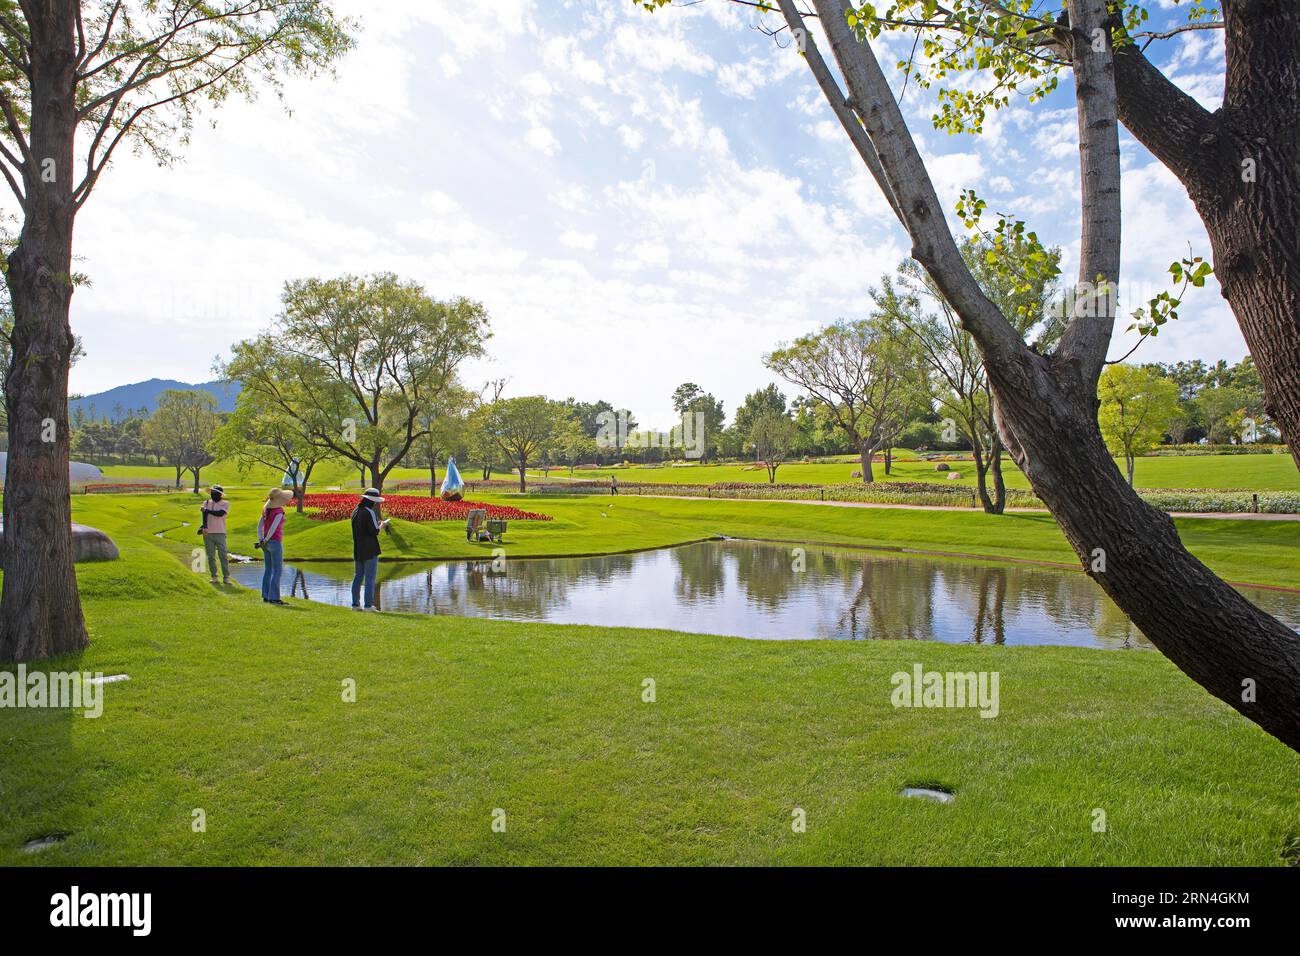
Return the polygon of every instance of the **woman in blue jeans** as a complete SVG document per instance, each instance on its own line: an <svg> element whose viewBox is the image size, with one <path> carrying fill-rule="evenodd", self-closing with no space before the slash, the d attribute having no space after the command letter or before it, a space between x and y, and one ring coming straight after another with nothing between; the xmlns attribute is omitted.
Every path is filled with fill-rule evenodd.
<svg viewBox="0 0 1300 956"><path fill-rule="evenodd" d="M261 590L263 601L274 605L285 605L280 596L279 584L283 563L283 530L285 515L284 508L293 498L292 492L282 489L271 489L258 524L258 548L262 549L264 567Z"/></svg>
<svg viewBox="0 0 1300 956"><path fill-rule="evenodd" d="M369 488L363 494L351 517L354 552L354 578L352 584L352 608L358 610L375 611L375 591L379 556L381 552L378 535L389 524L389 520L380 518L378 505L384 501L376 488ZM364 607L361 602L364 584Z"/></svg>

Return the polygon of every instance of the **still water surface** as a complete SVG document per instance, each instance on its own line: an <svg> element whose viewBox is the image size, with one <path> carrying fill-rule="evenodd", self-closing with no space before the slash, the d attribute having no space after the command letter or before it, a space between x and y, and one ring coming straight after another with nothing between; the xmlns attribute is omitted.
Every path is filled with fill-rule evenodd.
<svg viewBox="0 0 1300 956"><path fill-rule="evenodd" d="M1091 580L1081 573L1034 566L843 550L805 548L802 571L793 546L726 540L632 554L588 558L514 559L495 570L491 562L454 561L433 563L381 562L378 606L386 610L562 623L658 628L766 639L816 638L933 640L941 642L1108 647L1149 647L1144 637ZM350 605L351 565L344 562L286 564L281 586L284 594L337 605ZM1293 628L1300 628L1300 593L1243 588L1246 597ZM255 588L260 587L261 564L232 566L236 581Z"/></svg>

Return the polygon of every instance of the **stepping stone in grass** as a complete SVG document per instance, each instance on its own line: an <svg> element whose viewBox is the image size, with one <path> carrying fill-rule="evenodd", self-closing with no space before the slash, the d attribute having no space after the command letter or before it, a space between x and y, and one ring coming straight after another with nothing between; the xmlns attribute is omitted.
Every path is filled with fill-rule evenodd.
<svg viewBox="0 0 1300 956"><path fill-rule="evenodd" d="M955 801L955 795L943 790L920 787L905 787L901 792L901 796L926 799L945 804Z"/></svg>
<svg viewBox="0 0 1300 956"><path fill-rule="evenodd" d="M56 833L31 839L24 843L20 849L25 853L35 853L62 842L66 839L67 834L61 833Z"/></svg>
<svg viewBox="0 0 1300 956"><path fill-rule="evenodd" d="M120 674L88 679L86 683L97 685L128 681L131 679L128 674Z"/></svg>

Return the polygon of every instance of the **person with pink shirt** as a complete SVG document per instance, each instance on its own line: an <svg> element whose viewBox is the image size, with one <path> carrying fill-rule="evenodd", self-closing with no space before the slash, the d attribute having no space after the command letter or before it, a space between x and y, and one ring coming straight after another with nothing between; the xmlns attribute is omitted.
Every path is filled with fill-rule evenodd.
<svg viewBox="0 0 1300 956"><path fill-rule="evenodd" d="M283 529L285 517L284 506L294 499L291 491L276 488L270 491L258 524L258 541L255 546L263 551L264 569L262 583L262 601L283 607L285 603L280 597L280 578L283 565Z"/></svg>
<svg viewBox="0 0 1300 956"><path fill-rule="evenodd" d="M202 523L198 533L203 536L207 565L212 583L217 584L217 563L218 557L224 585L231 584L228 560L227 529L226 523L230 505L224 498L224 487L214 484L209 490L210 499L201 504Z"/></svg>

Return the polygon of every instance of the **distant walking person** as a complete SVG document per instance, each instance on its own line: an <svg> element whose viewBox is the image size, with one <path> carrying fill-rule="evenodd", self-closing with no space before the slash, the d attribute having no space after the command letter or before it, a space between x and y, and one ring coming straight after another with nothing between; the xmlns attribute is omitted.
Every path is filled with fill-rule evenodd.
<svg viewBox="0 0 1300 956"><path fill-rule="evenodd" d="M613 496L618 494L618 486L617 477L611 474L610 481L610 494Z"/></svg>
<svg viewBox="0 0 1300 956"><path fill-rule="evenodd" d="M207 564L212 584L217 584L217 560L219 557L222 583L226 585L231 584L228 559L227 528L226 523L230 505L224 498L224 487L215 483L209 490L210 499L203 502L200 509L202 520L199 532L203 537Z"/></svg>
<svg viewBox="0 0 1300 956"><path fill-rule="evenodd" d="M381 552L378 535L389 523L388 519L380 520L378 505L385 500L376 488L369 488L362 495L351 517L354 554L354 576L352 584L352 608L356 610L375 611L375 593L379 556ZM364 605L362 605L362 590L364 584Z"/></svg>
<svg viewBox="0 0 1300 956"><path fill-rule="evenodd" d="M280 580L283 564L283 528L285 517L284 506L294 499L291 491L283 489L271 489L258 524L258 542L256 546L264 552L264 569L262 583L262 601L276 605L285 605L280 596Z"/></svg>

